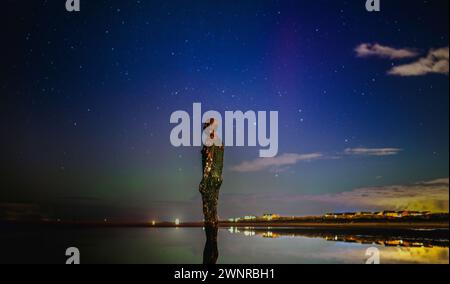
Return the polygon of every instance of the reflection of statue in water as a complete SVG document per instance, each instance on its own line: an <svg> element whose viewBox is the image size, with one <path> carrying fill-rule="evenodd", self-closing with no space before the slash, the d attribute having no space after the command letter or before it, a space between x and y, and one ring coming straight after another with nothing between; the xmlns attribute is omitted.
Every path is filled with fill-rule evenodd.
<svg viewBox="0 0 450 284"><path fill-rule="evenodd" d="M217 241L218 227L210 226L206 225L205 227L206 239L206 243L204 248L203 257L203 264L216 264L219 255Z"/></svg>
<svg viewBox="0 0 450 284"><path fill-rule="evenodd" d="M202 159L203 177L199 187L199 190L202 196L205 231L207 240L204 251L204 264L215 264L217 260L218 256L217 240L218 224L217 207L220 188L223 180L222 175L224 150L224 146L216 146L215 144L220 145L214 129L214 119L210 119L210 121L204 125L204 129L208 128L210 139L202 149Z"/></svg>

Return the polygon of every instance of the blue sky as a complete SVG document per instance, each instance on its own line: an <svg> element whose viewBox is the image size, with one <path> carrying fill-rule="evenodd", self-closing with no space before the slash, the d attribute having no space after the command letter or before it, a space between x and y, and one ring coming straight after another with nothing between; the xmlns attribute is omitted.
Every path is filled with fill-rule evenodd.
<svg viewBox="0 0 450 284"><path fill-rule="evenodd" d="M226 1L82 1L82 11L76 14L67 13L58 1L35 1L25 9L16 3L9 2L6 16L8 45L2 46L7 74L2 83L1 141L1 169L6 175L1 187L0 202L4 204L33 204L50 215L71 218L102 218L106 216L125 219L168 218L201 219L201 211L197 188L201 175L200 148L173 148L170 143L170 114L177 110L191 111L193 102L201 102L205 110L279 111L279 156L261 168L257 148L227 148L220 214L226 216L237 214L257 214L275 210L282 214L317 214L327 210L343 210L385 206L359 202L324 203L323 197L373 187L391 192L393 185L398 185L434 208L448 210L448 87L448 1L383 1L382 13L367 13L363 1L241 1L232 5ZM442 198L427 203L429 184L417 191L415 185L437 180L431 187L432 192ZM410 206L400 201L399 206Z"/></svg>

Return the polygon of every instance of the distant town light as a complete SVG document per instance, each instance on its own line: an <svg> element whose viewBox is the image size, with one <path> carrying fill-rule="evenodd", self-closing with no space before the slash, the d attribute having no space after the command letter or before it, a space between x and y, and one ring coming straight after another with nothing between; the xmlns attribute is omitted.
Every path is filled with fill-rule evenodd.
<svg viewBox="0 0 450 284"><path fill-rule="evenodd" d="M156 225L156 221L154 220L150 223L154 226Z"/></svg>
<svg viewBox="0 0 450 284"><path fill-rule="evenodd" d="M255 236L256 234L257 233L253 230L248 229L244 231L244 235L247 236Z"/></svg>
<svg viewBox="0 0 450 284"><path fill-rule="evenodd" d="M177 219L175 219L175 224L176 226L180 225L180 221L177 217Z"/></svg>
<svg viewBox="0 0 450 284"><path fill-rule="evenodd" d="M276 214L268 213L270 214L265 214L263 215L263 219L265 219L267 221L271 221L275 219L279 219L281 216L277 214Z"/></svg>

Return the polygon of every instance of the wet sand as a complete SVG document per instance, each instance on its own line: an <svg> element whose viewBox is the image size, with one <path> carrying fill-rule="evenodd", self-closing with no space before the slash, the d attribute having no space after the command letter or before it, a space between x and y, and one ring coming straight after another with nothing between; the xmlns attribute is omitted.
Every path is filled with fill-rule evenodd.
<svg viewBox="0 0 450 284"><path fill-rule="evenodd" d="M411 222L399 221L382 221L364 222L354 221L356 222L344 221L341 222L337 221L331 222L327 221L319 222L312 221L308 222L282 221L236 222L231 222L221 221L218 227L225 228L233 227L242 228L282 228L315 229L324 229L328 230L337 229L371 229L390 230L403 229L428 230L435 229L448 230L450 223L443 221L415 221ZM4 227L15 226L40 226L63 227L139 227L172 228L181 227L187 228L204 227L203 222L183 222L177 225L172 222L157 222L153 224L149 222L76 222L73 221L69 222L0 222L0 226Z"/></svg>

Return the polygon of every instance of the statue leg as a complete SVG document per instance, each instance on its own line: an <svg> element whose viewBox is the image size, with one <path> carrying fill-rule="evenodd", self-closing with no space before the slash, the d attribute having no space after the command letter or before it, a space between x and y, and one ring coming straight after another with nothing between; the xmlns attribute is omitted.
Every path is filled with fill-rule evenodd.
<svg viewBox="0 0 450 284"><path fill-rule="evenodd" d="M201 181L200 190L202 196L203 206L204 219L205 225L214 226L218 226L217 206L218 202L219 192L221 184L221 180L212 178L208 178Z"/></svg>
<svg viewBox="0 0 450 284"><path fill-rule="evenodd" d="M202 196L203 206L204 219L204 223L206 238L206 242L203 255L203 264L215 264L217 261L219 253L217 244L218 224L217 207L220 187L222 182L221 180L209 177L203 179L200 185L200 191Z"/></svg>

